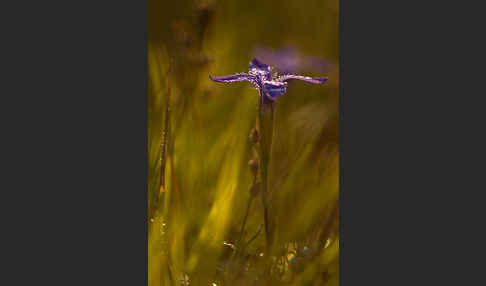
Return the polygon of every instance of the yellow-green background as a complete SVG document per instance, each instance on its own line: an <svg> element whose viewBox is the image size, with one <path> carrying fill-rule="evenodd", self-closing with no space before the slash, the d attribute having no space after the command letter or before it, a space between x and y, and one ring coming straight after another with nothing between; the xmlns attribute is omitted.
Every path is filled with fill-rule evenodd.
<svg viewBox="0 0 486 286"><path fill-rule="evenodd" d="M275 132L270 183L272 196L270 208L278 223L279 243L290 250L296 242L308 244L328 222L331 213L336 204L339 190L338 87L339 52L338 39L338 0L276 1L175 1L149 0L149 49L148 53L149 73L149 178L149 212L154 208L153 195L160 190L160 153L168 83L171 87L170 136L166 166L167 189L161 194L158 216L149 220L149 285L180 285L178 280L186 274L192 285L228 285L217 279L217 267L224 263L228 248L223 242L233 242L237 239L247 204L252 177L248 164L253 155L249 134L257 118L258 92L247 83L220 84L210 81L207 75L220 76L246 71L255 45L278 48L290 43L299 46L301 53L320 56L332 63L334 69L325 74L330 78L325 85L314 85L302 82L290 82L286 95L278 99L275 118ZM336 217L333 225L329 244L316 259L304 263L303 271L294 273L288 268L280 285L338 285L339 243ZM255 233L264 220L260 197L253 201L246 229L246 239ZM257 256L264 250L264 235L260 234L247 250ZM259 285L251 282L260 274L248 272L246 276L229 285ZM314 71L304 74L318 76ZM169 62L173 69L168 73Z"/></svg>

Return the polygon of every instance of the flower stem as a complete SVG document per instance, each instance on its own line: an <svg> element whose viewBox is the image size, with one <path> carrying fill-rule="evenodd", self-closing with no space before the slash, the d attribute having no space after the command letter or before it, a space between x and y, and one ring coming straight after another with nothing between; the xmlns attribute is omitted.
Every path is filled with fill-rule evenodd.
<svg viewBox="0 0 486 286"><path fill-rule="evenodd" d="M272 242L272 233L269 218L268 202L269 182L269 175L271 152L274 128L274 117L275 103L267 98L261 90L260 93L259 120L260 134L261 134L260 141L260 152L259 156L260 160L261 182L262 202L264 210L264 221L266 242L269 249Z"/></svg>

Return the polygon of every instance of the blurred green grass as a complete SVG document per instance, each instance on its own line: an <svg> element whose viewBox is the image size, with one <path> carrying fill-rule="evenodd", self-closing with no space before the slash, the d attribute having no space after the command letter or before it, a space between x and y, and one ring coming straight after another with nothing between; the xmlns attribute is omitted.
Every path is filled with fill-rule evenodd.
<svg viewBox="0 0 486 286"><path fill-rule="evenodd" d="M336 211L339 188L338 103L338 0L280 1L171 1L149 0L149 94L148 129L149 143L149 214L156 213L149 219L149 285L181 285L180 278L186 275L191 285L314 285L337 285L339 269L339 238ZM236 244L250 194L249 190L253 179L248 163L253 154L249 135L257 117L258 93L247 83L224 85L211 82L207 75L225 75L246 71L255 45L277 48L288 43L296 44L303 53L322 56L337 68L326 74L330 80L324 85L315 86L300 82L291 83L286 94L277 101L272 165L270 210L276 221L277 243L282 250L282 257L290 257L292 251L299 248L299 256L290 263L285 259L280 282L263 281L260 254L265 252L264 237L261 233L245 250L246 261L230 258L234 253L224 242ZM154 199L159 192L161 163L160 156L169 81L171 90L170 105L170 134L167 151L166 170L166 186L157 205ZM259 198L252 203L245 230L246 241L256 233L263 221L263 210ZM315 253L311 259L300 254L303 244ZM227 273L236 272L241 274L232 276Z"/></svg>

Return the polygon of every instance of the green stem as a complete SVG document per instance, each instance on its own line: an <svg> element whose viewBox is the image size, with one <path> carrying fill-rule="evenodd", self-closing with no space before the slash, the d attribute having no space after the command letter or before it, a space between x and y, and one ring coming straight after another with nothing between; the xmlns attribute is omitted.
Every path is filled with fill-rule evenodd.
<svg viewBox="0 0 486 286"><path fill-rule="evenodd" d="M261 134L260 141L260 162L261 180L262 202L264 210L264 221L266 242L269 249L272 242L272 233L269 219L268 200L269 185L270 163L272 145L274 128L274 117L275 103L269 100L261 90L260 92L259 120L260 134Z"/></svg>

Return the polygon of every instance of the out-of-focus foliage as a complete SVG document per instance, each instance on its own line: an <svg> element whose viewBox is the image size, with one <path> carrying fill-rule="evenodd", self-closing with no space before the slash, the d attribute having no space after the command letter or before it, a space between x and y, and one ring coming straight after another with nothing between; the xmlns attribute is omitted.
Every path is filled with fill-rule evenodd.
<svg viewBox="0 0 486 286"><path fill-rule="evenodd" d="M149 286L168 285L293 285L338 285L339 265L338 196L339 188L338 99L338 0L274 1L224 1L202 0L178 1L149 0L149 114L149 194ZM302 82L291 82L285 95L277 100L270 180L270 197L269 210L275 224L277 253L267 260L263 231L263 210L259 194L251 202L243 234L240 232L249 202L253 176L248 163L256 154L249 136L257 117L258 93L248 82L226 85L210 82L208 75L218 76L246 71L256 45L278 48L290 43L300 48L300 52L320 56L331 63L335 69L326 74L330 78L325 85L313 85ZM160 189L161 171L161 152L169 86L170 90L170 120L165 160L165 188ZM271 275L266 275L264 261L271 261ZM323 76L315 73L307 73L311 76Z"/></svg>

